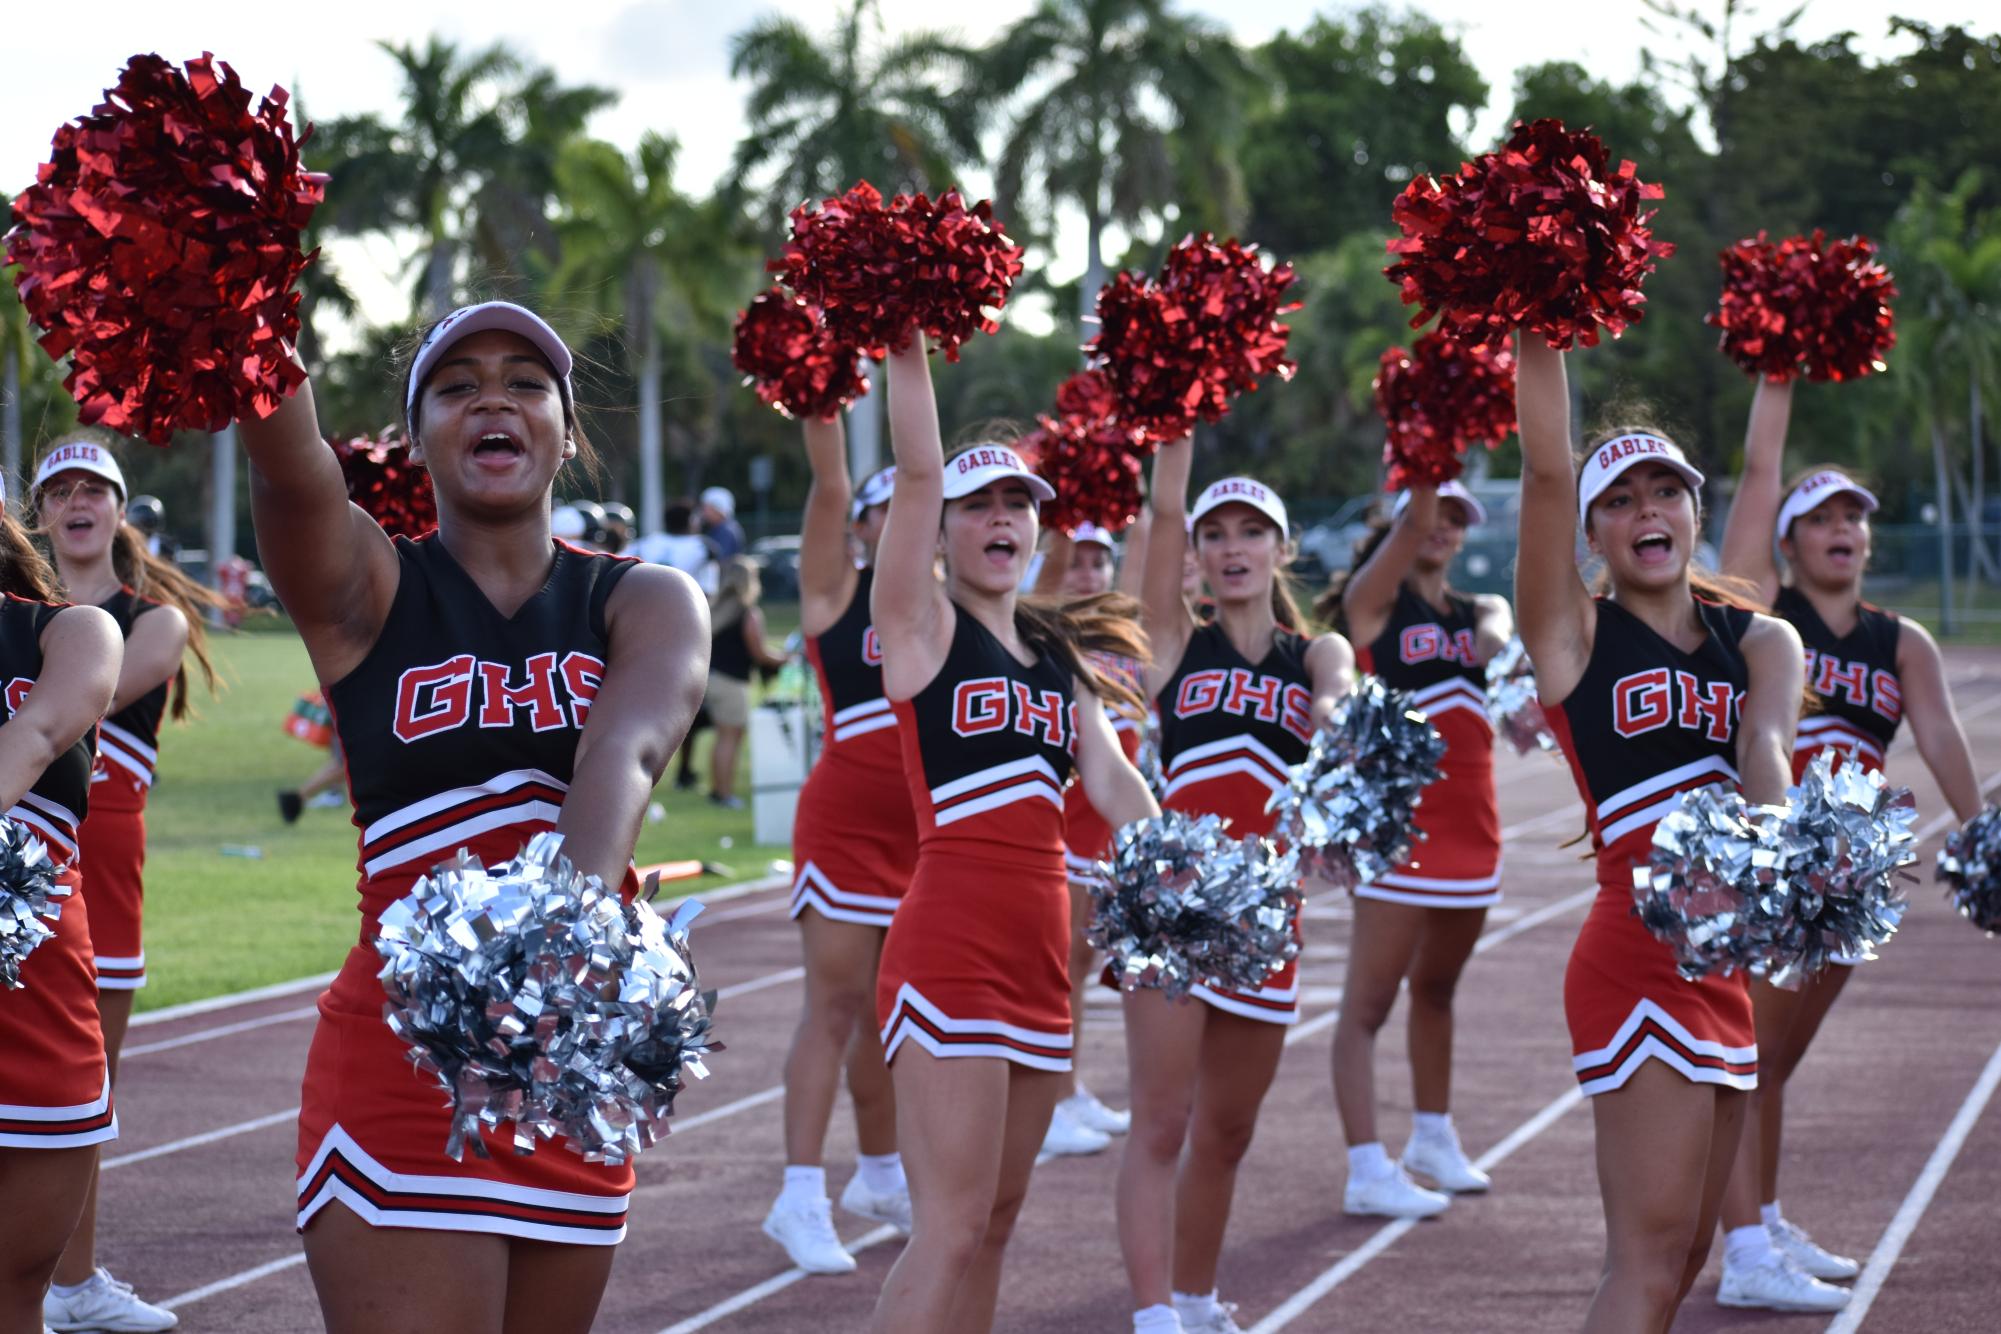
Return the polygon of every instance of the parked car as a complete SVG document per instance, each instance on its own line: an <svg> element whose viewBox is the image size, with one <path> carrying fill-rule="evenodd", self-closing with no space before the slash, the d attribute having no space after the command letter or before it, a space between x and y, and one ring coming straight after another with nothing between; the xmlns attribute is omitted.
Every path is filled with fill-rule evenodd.
<svg viewBox="0 0 2001 1334"><path fill-rule="evenodd" d="M752 543L748 555L759 568L764 597L770 600L788 602L799 600L800 592L798 568L801 538L797 535L782 535L758 539Z"/></svg>

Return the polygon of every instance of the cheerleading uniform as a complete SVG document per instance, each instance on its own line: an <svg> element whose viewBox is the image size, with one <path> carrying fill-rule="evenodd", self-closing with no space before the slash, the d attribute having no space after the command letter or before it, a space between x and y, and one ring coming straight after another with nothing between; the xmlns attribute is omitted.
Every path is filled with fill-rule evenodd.
<svg viewBox="0 0 2001 1334"><path fill-rule="evenodd" d="M89 815L81 830L81 861L88 870L84 888L91 905L91 932L99 990L136 990L146 984L142 929L146 801L155 776L160 725L167 706L169 685L165 681L125 708L101 720ZM129 639L138 618L164 605L124 587L99 606L115 618L123 637Z"/></svg>
<svg viewBox="0 0 2001 1334"><path fill-rule="evenodd" d="M359 838L361 937L323 997L304 1079L297 1160L297 1223L302 1229L329 1201L338 1200L370 1225L496 1234L542 1241L610 1245L623 1238L633 1168L589 1162L555 1142L519 1157L508 1134L483 1132L491 1157L445 1155L452 1114L436 1081L411 1067L407 1044L385 1024L380 957L372 943L380 914L423 875L463 847L489 866L515 857L529 838L554 826L572 778L576 749L609 657L605 602L633 562L557 542L547 583L511 616L502 616L434 534L394 540L400 579L387 620L362 663L326 692L346 761Z"/></svg>
<svg viewBox="0 0 2001 1334"><path fill-rule="evenodd" d="M1500 902L1502 844L1493 766L1493 727L1487 712L1484 669L1477 657L1476 599L1448 591L1442 612L1406 585L1400 587L1388 623L1374 642L1358 652L1358 666L1409 697L1410 707L1425 713L1446 744L1439 779L1424 789L1415 821L1419 839L1408 862L1355 889L1356 896L1428 907L1486 908Z"/></svg>
<svg viewBox="0 0 2001 1334"><path fill-rule="evenodd" d="M931 682L909 700L893 702L911 802L917 814L918 856L915 874L887 935L877 975L877 1009L885 1055L890 1061L907 1038L937 1057L997 1057L1044 1071L1070 1070L1072 1045L1068 966L1070 911L1063 856L1063 788L1071 773L1076 721L1072 677L1050 654L1026 668L974 617L958 609L947 659Z"/></svg>
<svg viewBox="0 0 2001 1334"><path fill-rule="evenodd" d="M1794 747L1793 778L1797 782L1821 750L1832 750L1869 770L1880 772L1902 717L1901 685L1896 671L1901 628L1898 615L1865 602L1858 606L1857 623L1845 637L1833 634L1808 598L1795 588L1784 587L1774 601L1774 614L1791 623L1800 633L1804 646L1807 683L1819 699L1820 710L1801 719Z"/></svg>
<svg viewBox="0 0 2001 1334"><path fill-rule="evenodd" d="M1104 885L1096 870L1096 863L1110 855L1114 830L1090 802L1081 782L1073 780L1064 797L1065 861L1070 881L1093 889ZM1136 762L1143 739L1144 719L1107 703L1104 709L1127 760ZM1133 659L1101 653L1089 654L1090 666L1103 678L1127 682L1143 695L1144 668Z"/></svg>
<svg viewBox="0 0 2001 1334"><path fill-rule="evenodd" d="M1176 669L1157 700L1161 723L1160 754L1164 784L1161 806L1193 814L1212 813L1227 817L1232 837L1269 834L1276 822L1265 803L1288 782L1290 768L1306 759L1314 729L1311 680L1305 661L1310 639L1282 627L1275 630L1272 648L1261 662L1251 665L1235 648L1219 624L1196 625ZM1240 992L1197 984L1189 992L1209 1005L1243 1017L1279 1024L1295 1024L1299 1017L1298 961L1294 958L1255 992Z"/></svg>
<svg viewBox="0 0 2001 1334"><path fill-rule="evenodd" d="M1564 703L1544 707L1584 800L1596 854L1599 891L1569 959L1563 992L1576 1073L1586 1095L1616 1090L1648 1059L1658 1059L1690 1080L1744 1090L1756 1087L1757 1053L1751 1001L1743 976L1683 979L1670 949L1647 931L1633 911L1633 869L1648 862L1655 825L1692 789L1738 782L1734 743L1749 672L1740 645L1752 613L1699 600L1694 604L1708 635L1693 653L1684 653L1614 601L1600 598L1594 644L1584 675Z"/></svg>
<svg viewBox="0 0 2001 1334"><path fill-rule="evenodd" d="M817 676L824 710L824 744L800 794L793 825L795 876L789 911L795 919L809 908L829 919L887 928L910 882L917 861L918 825L910 806L896 712L883 694L880 643L870 619L873 570L861 570L854 595L841 617L823 633L806 639L806 652Z"/></svg>
<svg viewBox="0 0 2001 1334"><path fill-rule="evenodd" d="M118 1135L98 1011L89 922L78 869L79 832L91 794L93 739L87 735L55 758L6 816L42 841L59 870L49 898L60 901L60 917L46 920L55 933L38 945L20 965L20 988L0 991L0 1148L64 1149L102 1143ZM34 687L43 665L39 636L61 608L8 595L0 600L0 680L4 680L4 713L9 720Z"/></svg>

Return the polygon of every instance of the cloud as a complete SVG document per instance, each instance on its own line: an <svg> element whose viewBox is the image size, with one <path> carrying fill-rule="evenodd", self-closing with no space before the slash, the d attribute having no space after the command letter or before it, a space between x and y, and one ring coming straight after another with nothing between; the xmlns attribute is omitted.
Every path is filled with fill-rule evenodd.
<svg viewBox="0 0 2001 1334"><path fill-rule="evenodd" d="M608 24L602 37L602 50L608 71L641 83L658 82L694 74L712 75L727 63L728 38L749 21L742 6L708 0L640 0L619 12Z"/></svg>

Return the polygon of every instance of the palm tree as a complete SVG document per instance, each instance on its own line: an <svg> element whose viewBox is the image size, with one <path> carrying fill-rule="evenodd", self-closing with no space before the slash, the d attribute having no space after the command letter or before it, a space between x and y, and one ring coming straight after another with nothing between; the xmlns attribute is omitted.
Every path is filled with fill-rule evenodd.
<svg viewBox="0 0 2001 1334"><path fill-rule="evenodd" d="M0 471L0 479L4 479L6 497L21 495L23 440L21 402L24 386L37 350L28 316L15 288L12 269L0 274L0 342Z"/></svg>
<svg viewBox="0 0 2001 1334"><path fill-rule="evenodd" d="M735 295L732 278L748 266L720 200L699 202L682 195L672 182L678 147L673 139L650 133L643 137L631 162L613 145L589 140L572 140L554 162L554 184L566 211L556 224L562 258L548 285L562 306L588 309L621 322L630 372L637 386L642 530L650 534L659 530L665 499L661 389L663 323L669 318L704 327L720 338Z"/></svg>
<svg viewBox="0 0 2001 1334"><path fill-rule="evenodd" d="M1241 53L1217 26L1171 11L1168 0L1042 0L1035 10L1003 31L981 59L989 89L996 98L1022 100L1007 126L997 171L996 196L1002 216L1015 217L1032 189L1046 217L1064 202L1080 208L1086 221L1087 265L1080 295L1080 317L1090 318L1107 273L1102 240L1107 225L1136 223L1178 197L1197 201L1212 215L1200 220L1227 227L1240 207L1241 187L1228 151L1249 73Z"/></svg>

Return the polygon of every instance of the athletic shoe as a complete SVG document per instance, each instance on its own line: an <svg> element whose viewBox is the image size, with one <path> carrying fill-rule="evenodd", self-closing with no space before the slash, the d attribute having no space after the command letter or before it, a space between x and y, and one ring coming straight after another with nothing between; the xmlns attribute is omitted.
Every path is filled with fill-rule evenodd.
<svg viewBox="0 0 2001 1334"><path fill-rule="evenodd" d="M1858 1276L1862 1267L1857 1260L1834 1254L1821 1247L1797 1224L1783 1218L1766 1227L1774 1247L1810 1276L1823 1280L1848 1280Z"/></svg>
<svg viewBox="0 0 2001 1334"><path fill-rule="evenodd" d="M774 1204L761 1225L764 1233L782 1246L796 1267L812 1274L838 1274L852 1272L857 1268L857 1261L841 1244L833 1228L830 1203L823 1197L803 1207L791 1206L782 1198Z"/></svg>
<svg viewBox="0 0 2001 1334"><path fill-rule="evenodd" d="M1449 1127L1441 1134L1424 1137L1414 1135L1406 1145L1400 1162L1404 1168L1431 1180L1439 1190L1451 1193L1476 1193L1488 1191L1492 1179L1467 1158L1453 1129Z"/></svg>
<svg viewBox="0 0 2001 1334"><path fill-rule="evenodd" d="M1215 1301L1184 1302L1178 1299L1173 1303L1185 1334L1245 1334L1233 1317L1238 1304Z"/></svg>
<svg viewBox="0 0 2001 1334"><path fill-rule="evenodd" d="M912 1230L912 1205L907 1187L893 1192L878 1193L865 1186L860 1175L856 1174L849 1180L840 1197L840 1207L849 1212L894 1227L907 1236Z"/></svg>
<svg viewBox="0 0 2001 1334"><path fill-rule="evenodd" d="M179 1324L174 1312L139 1299L131 1286L111 1276L107 1270L99 1266L88 1281L69 1295L59 1295L52 1289L43 1297L44 1322L54 1331L102 1331L108 1334L136 1334L173 1329Z"/></svg>
<svg viewBox="0 0 2001 1334"><path fill-rule="evenodd" d="M1080 1156L1098 1153L1110 1146L1110 1136L1079 1121L1067 1111L1064 1105L1060 1104L1054 1110L1041 1149L1042 1154L1053 1156Z"/></svg>
<svg viewBox="0 0 2001 1334"><path fill-rule="evenodd" d="M740 810L745 808L745 802L741 797L734 795L727 795L711 792L708 798L709 803L717 807L732 810Z"/></svg>
<svg viewBox="0 0 2001 1334"><path fill-rule="evenodd" d="M1422 1187L1415 1183L1399 1163L1390 1174L1365 1181L1350 1173L1344 1192L1344 1213L1354 1216L1373 1216L1416 1219L1434 1216L1446 1210L1452 1202L1449 1195Z"/></svg>
<svg viewBox="0 0 2001 1334"><path fill-rule="evenodd" d="M288 825L294 823L298 820L303 809L303 802L299 793L293 789L276 793L278 806L283 820Z"/></svg>
<svg viewBox="0 0 2001 1334"><path fill-rule="evenodd" d="M337 789L328 789L317 794L304 803L305 809L329 809L344 808L348 803L345 794Z"/></svg>
<svg viewBox="0 0 2001 1334"><path fill-rule="evenodd" d="M1783 1254L1773 1251L1768 1258L1755 1266L1733 1267L1726 1257L1717 1300L1724 1307L1801 1312L1825 1313L1842 1310L1849 1303L1850 1291L1823 1282L1809 1275Z"/></svg>
<svg viewBox="0 0 2001 1334"><path fill-rule="evenodd" d="M1110 1136L1121 1136L1130 1132L1131 1112L1111 1109L1087 1090L1080 1088L1077 1092L1059 1103L1059 1110L1064 1111L1077 1123Z"/></svg>

